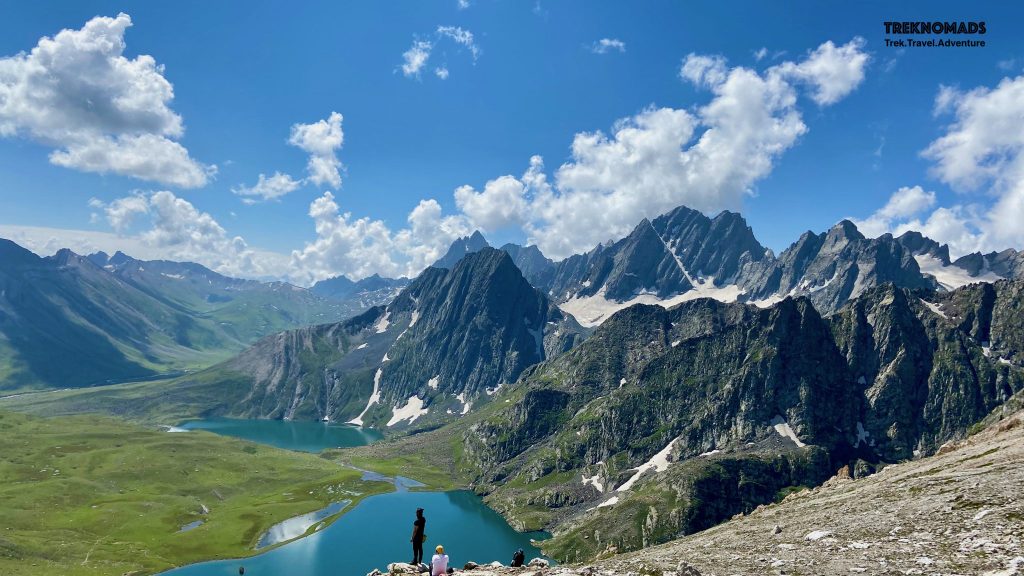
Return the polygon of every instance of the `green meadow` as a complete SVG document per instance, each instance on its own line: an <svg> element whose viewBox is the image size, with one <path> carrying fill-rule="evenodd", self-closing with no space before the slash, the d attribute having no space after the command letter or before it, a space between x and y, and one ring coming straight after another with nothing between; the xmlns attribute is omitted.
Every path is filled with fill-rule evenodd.
<svg viewBox="0 0 1024 576"><path fill-rule="evenodd" d="M321 456L287 451L202 432L178 434L93 415L46 418L0 411L0 510L5 511L0 526L0 574L13 576L149 574L192 562L252 555L259 536L273 524L344 499L358 500L369 495L392 490L386 482L361 482L360 473ZM202 519L200 527L181 533L182 526Z"/></svg>

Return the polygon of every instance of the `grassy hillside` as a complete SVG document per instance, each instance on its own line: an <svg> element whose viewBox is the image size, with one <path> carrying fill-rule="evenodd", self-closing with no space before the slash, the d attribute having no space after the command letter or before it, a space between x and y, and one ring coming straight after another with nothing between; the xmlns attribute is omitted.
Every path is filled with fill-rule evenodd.
<svg viewBox="0 0 1024 576"><path fill-rule="evenodd" d="M317 456L285 451L206 433L172 434L95 416L45 418L0 411L0 507L4 517L0 533L0 573L10 576L147 574L201 560L249 555L262 531L284 519L320 508L331 502L391 490L385 482L361 482L359 473ZM205 524L186 532L179 532L182 526L200 519Z"/></svg>

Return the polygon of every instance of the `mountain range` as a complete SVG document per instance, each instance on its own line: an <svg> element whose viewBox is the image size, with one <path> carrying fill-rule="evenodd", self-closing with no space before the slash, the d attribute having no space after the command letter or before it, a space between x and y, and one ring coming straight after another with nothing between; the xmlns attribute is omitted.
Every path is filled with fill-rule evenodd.
<svg viewBox="0 0 1024 576"><path fill-rule="evenodd" d="M122 255L81 257L66 251L42 259L10 243L0 244L0 328L15 361L20 350L50 350L29 367L54 383L82 366L98 376L155 369L168 358L195 360L195 355L265 335L236 356L194 373L129 388L105 387L74 397L78 405L136 417L161 414L325 420L379 428L398 439L386 449L452 452L452 469L519 529L553 531L544 549L559 558L591 558L609 544L620 550L636 549L706 528L804 486L816 486L845 466L854 477L870 474L888 464L932 454L1024 389L1024 279L1002 279L1018 273L1014 251L949 260L948 249L916 233L867 239L847 220L820 234L808 232L778 256L759 244L741 216L726 211L713 218L682 207L652 220L643 220L628 237L555 263L534 247L489 248L480 233L458 240L441 260L406 285L374 277L359 285L344 278L320 283L312 290L226 278L196 265L135 261ZM342 299L377 291L385 302L349 319L288 315L264 298L286 293L300 306L338 305L317 295ZM253 307L263 311L256 322L232 324L230 314L250 319ZM269 317L299 327L271 328ZM56 349L68 363L48 362Z"/></svg>
<svg viewBox="0 0 1024 576"><path fill-rule="evenodd" d="M317 296L311 291L281 282L265 283L226 277L197 264L162 261L138 261L119 252L112 257L102 252L85 257L65 249L49 257L40 257L8 240L0 240L0 390L52 387L79 387L150 378L185 370L203 368L234 355L265 335L298 326L335 321L344 317L343 305Z"/></svg>
<svg viewBox="0 0 1024 576"><path fill-rule="evenodd" d="M652 220L642 220L628 236L558 262L547 259L535 246L524 247L512 244L503 246L529 281L585 326L597 326L617 311L636 303L657 304L667 307L695 298L708 297L725 302L740 301L768 307L788 296L806 296L824 315L833 313L868 288L887 283L909 288L933 288L949 290L974 282L1024 277L1024 254L1011 249L998 253L970 254L951 262L948 248L915 232L867 238L847 219L823 233L807 232L777 256L760 244L742 216L725 210L713 218L683 206ZM456 241L436 266L449 267L453 259L488 244L479 232Z"/></svg>

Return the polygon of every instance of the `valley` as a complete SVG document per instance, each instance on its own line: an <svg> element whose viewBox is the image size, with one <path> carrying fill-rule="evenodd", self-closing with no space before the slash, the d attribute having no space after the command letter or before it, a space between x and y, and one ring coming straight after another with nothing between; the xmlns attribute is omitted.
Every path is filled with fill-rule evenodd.
<svg viewBox="0 0 1024 576"><path fill-rule="evenodd" d="M296 450L323 451L317 460L343 475L355 468L414 478L436 488L468 488L467 501L483 502L519 533L547 531L542 551L558 561L585 562L608 555L639 551L708 529L829 481L841 468L859 482L899 462L919 460L962 437L1023 390L1024 288L1014 269L987 255L979 267L950 261L943 247L919 235L867 239L846 221L821 234L808 233L778 258L761 248L740 216L726 212L713 219L682 207L638 226L631 236L554 264L535 249L508 245L494 250L480 234L457 241L439 262L406 284L376 277L360 285L345 279L319 284L308 293L288 285L260 284L249 287L269 303L300 296L284 330L246 311L255 300L237 295L239 282L179 263L137 262L125 256L61 260L75 263L72 293L84 277L148 295L179 314L215 314L236 343L240 325L254 342L224 359L212 357L174 377L99 386L29 387L30 393L4 395L0 410L88 421L94 413L116 416L120 426L188 425ZM172 269L225 288L171 291L163 281ZM338 314L353 293L370 306L355 316L319 322L321 305ZM187 561L243 556L245 545L221 543ZM319 536L255 561L269 568L319 541ZM364 512L354 502L343 509L339 535ZM167 436L210 439L200 431ZM50 263L23 259L50 274ZM308 501L304 513L331 504ZM198 564L180 574L208 574ZM299 482L285 474L281 487Z"/></svg>

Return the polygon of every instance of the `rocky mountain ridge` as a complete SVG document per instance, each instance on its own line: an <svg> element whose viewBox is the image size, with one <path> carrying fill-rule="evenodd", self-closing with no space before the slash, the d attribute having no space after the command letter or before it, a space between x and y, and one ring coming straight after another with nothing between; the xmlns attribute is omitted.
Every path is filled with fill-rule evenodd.
<svg viewBox="0 0 1024 576"><path fill-rule="evenodd" d="M1024 277L1024 256L1012 249L999 253L969 255L950 262L949 248L912 231L895 238L889 234L867 239L851 221L843 220L824 233L807 232L777 257L760 244L741 215L725 211L712 218L682 206L652 220L642 220L628 236L558 262L549 261L535 246L524 247L512 244L503 246L533 285L546 294L585 326L596 326L620 309L639 303L669 306L705 296L725 302L741 301L767 307L789 296L806 296L822 314L831 314L869 288L887 283L908 288L935 288L949 290L974 282L991 282L1004 278ZM438 265L449 267L459 257L488 245L480 232L456 241Z"/></svg>
<svg viewBox="0 0 1024 576"><path fill-rule="evenodd" d="M1024 500L1018 497L1024 474L1024 415L1018 406L995 413L988 427L966 439L946 444L934 456L886 467L877 474L855 480L845 467L821 486L790 493L778 502L758 507L710 529L638 551L623 554L614 543L599 541L600 555L586 562L549 567L538 561L524 568L512 568L495 563L469 564L454 573L476 576L719 576L781 574L936 574L1012 576L1024 570ZM385 574L409 574L404 564L393 564Z"/></svg>
<svg viewBox="0 0 1024 576"><path fill-rule="evenodd" d="M573 350L527 371L514 389L459 432L460 465L475 471L475 487L520 529L550 528L556 536L544 549L559 557L587 558L599 540L629 551L707 528L735 514L771 500L790 486L816 486L844 465L860 477L883 465L932 453L1024 388L1024 327L1024 281L1003 281L942 292L882 286L869 289L834 314L824 318L807 298L787 299L769 308L701 299L666 310L658 306L635 306L616 314Z"/></svg>
<svg viewBox="0 0 1024 576"><path fill-rule="evenodd" d="M585 331L528 283L505 252L486 248L460 260L453 269L428 268L387 306L375 307L354 319L285 332L264 339L232 360L182 382L183 389L191 389L193 380L223 392L224 399L210 410L237 416L270 418L323 419L391 429L425 426L449 421L486 402L504 386L514 383L522 371L581 342Z"/></svg>

